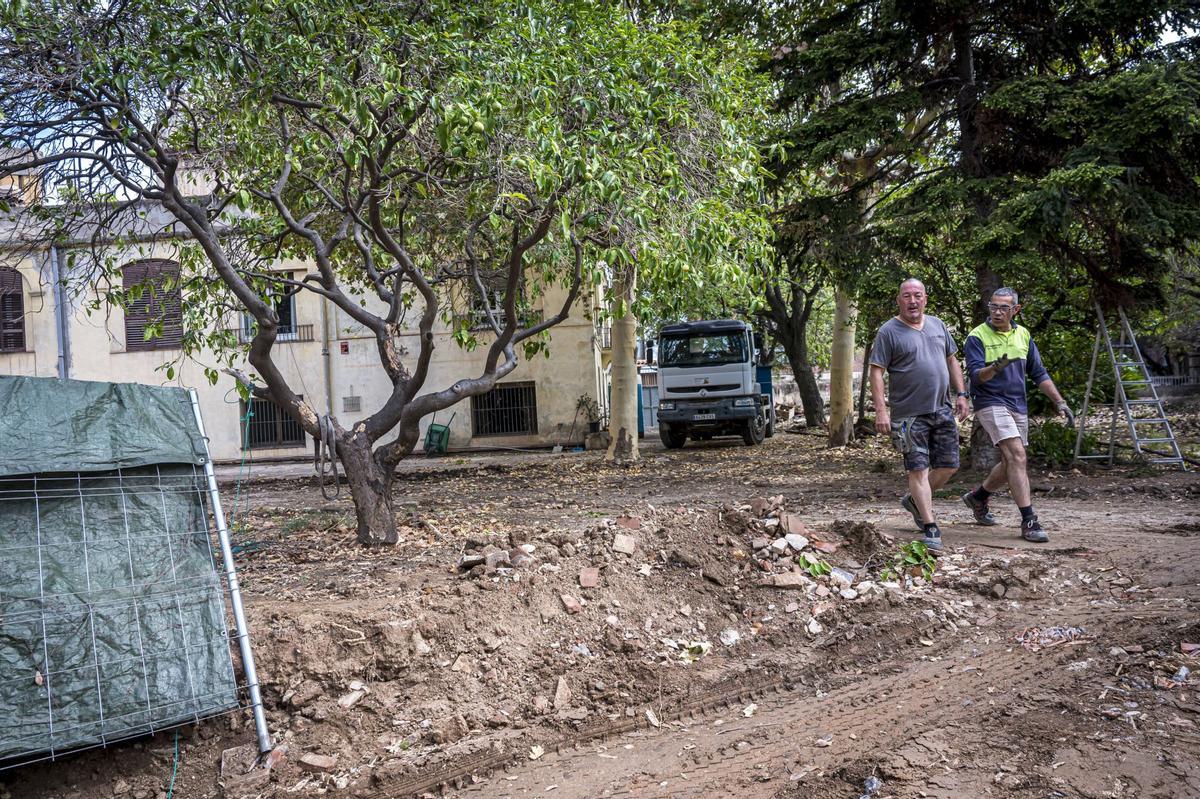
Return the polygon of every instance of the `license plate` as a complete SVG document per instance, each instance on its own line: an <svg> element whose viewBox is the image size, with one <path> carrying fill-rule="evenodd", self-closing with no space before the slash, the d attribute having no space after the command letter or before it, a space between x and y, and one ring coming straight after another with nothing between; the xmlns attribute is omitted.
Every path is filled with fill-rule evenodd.
<svg viewBox="0 0 1200 799"><path fill-rule="evenodd" d="M693 421L716 420L716 413L700 413L692 415Z"/></svg>

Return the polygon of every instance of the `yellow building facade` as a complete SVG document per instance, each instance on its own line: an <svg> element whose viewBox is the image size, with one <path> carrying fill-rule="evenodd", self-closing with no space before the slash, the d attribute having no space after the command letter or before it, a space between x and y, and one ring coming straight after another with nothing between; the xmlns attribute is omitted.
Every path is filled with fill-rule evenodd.
<svg viewBox="0 0 1200 799"><path fill-rule="evenodd" d="M166 319L178 310L145 304L164 301L153 297L129 313L101 302L99 309L89 308L100 296L80 274L84 244L73 247L29 248L22 246L10 213L8 230L0 235L0 374L186 386L197 389L214 459L224 461L311 456L314 442L270 403L255 402L248 431L242 424L247 408L241 403L232 377L223 373L213 386L202 371L217 364L211 354L199 353L194 360L181 357L178 330L164 323L160 336L147 341L143 330L154 319ZM603 398L602 341L586 311L595 297L584 290L567 319L550 330L549 355L525 359L518 345L519 365L486 396L467 399L436 415L437 424L449 424L451 449L569 445L582 442L589 421L576 411L580 395ZM305 290L280 303L281 330L272 358L292 387L322 414L330 414L347 428L381 407L393 388L379 361L373 335L322 298ZM440 319L434 331L434 354L424 391L437 391L482 372L492 333L478 330L479 346L469 352L453 340L451 326ZM141 276L178 265L178 245L166 240L104 250L123 275ZM566 298L565 289L553 289L535 303L535 312L553 316ZM419 350L415 328L397 337L402 353L414 360ZM230 313L224 324L246 341L252 332L240 314ZM279 263L273 268L300 277L310 271L303 263ZM432 419L422 419L422 439ZM174 364L172 378L162 367Z"/></svg>

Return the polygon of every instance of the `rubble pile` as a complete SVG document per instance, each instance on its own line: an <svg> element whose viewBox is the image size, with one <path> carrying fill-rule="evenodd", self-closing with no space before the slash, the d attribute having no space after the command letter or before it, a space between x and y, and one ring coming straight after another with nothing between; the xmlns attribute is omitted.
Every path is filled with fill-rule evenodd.
<svg viewBox="0 0 1200 799"><path fill-rule="evenodd" d="M1009 556L979 567L959 553L943 556L931 581L915 569L884 581L879 575L898 550L896 542L866 522L838 521L814 527L788 508L782 495L706 507L657 507L648 503L580 529L489 529L467 536L441 560L443 577L397 597L385 619L349 608L333 617L326 611L273 620L265 660L275 681L265 686L270 723L294 754L281 768L306 788L365 789L387 775L470 755L516 736L554 734L613 719L641 717L665 696L689 693L739 679L739 673L821 662L826 646L892 629L937 628L956 634L966 626L989 624L992 616L962 592L1037 578ZM369 730L379 746L359 752L351 744Z"/></svg>

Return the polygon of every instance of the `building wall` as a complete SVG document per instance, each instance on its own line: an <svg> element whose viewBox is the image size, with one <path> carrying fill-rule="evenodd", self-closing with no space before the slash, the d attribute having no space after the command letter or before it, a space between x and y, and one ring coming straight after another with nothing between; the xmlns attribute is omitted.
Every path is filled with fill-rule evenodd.
<svg viewBox="0 0 1200 799"><path fill-rule="evenodd" d="M575 406L580 395L586 392L595 397L598 387L599 354L591 322L582 315L580 300L571 316L550 330L549 358L539 354L527 360L519 344L516 348L519 365L499 383L530 381L535 382L538 433L531 436L475 436L472 427L470 398L421 421L422 441L429 424L450 424L452 448L541 446L581 442L587 426L585 418L575 422ZM331 368L335 387L334 412L344 424L352 424L383 405L392 388L381 372L374 338L337 309L331 314L332 325ZM423 393L446 389L459 379L480 376L494 335L487 331L476 331L478 346L470 352L453 342L450 326L439 320L434 329L435 351ZM541 309L544 315L553 315L566 298L563 289L547 292ZM416 334L401 336L401 345L412 364L419 349ZM351 395L342 390L361 397L362 413L343 413L344 398ZM409 313L410 320L419 315L419 308Z"/></svg>
<svg viewBox="0 0 1200 799"><path fill-rule="evenodd" d="M242 459L241 409L233 378L223 373L215 386L204 377L203 364L179 358L179 348L126 352L123 311L116 307L87 313L92 294L74 298L68 307L69 377L76 379L177 385L196 388L215 460ZM313 325L313 341L278 341L273 350L275 363L290 384L321 413L331 412L343 426L350 426L381 407L392 389L380 365L372 337L334 309L329 315L329 366L333 397L327 396L322 349L322 299L305 291L295 297L295 325ZM500 382L534 381L539 425L536 436L476 437L472 430L470 399L436 415L439 425L452 421L450 447L542 446L581 441L587 424L582 418L572 427L578 395L599 392L599 352L590 323L577 308L568 319L551 330L550 355L526 361L518 345L519 366ZM56 323L49 252L22 257L17 265L24 282L26 353L0 353L0 373L50 377L58 375ZM440 321L435 329L435 352L424 391L442 390L462 378L480 375L492 334L477 333L481 345L468 353L452 340L449 326ZM160 244L117 253L118 264L142 258L173 258L173 252ZM253 459L311 455L312 442L306 437L306 446L275 449L254 448ZM418 351L416 335L401 336L409 365ZM566 296L559 290L546 296L546 313L554 313ZM360 397L361 411L345 411L345 397ZM168 380L162 365L176 359L174 379ZM306 272L302 264L284 263L280 269ZM431 419L421 421L422 438ZM238 318L229 319L230 328L241 324Z"/></svg>

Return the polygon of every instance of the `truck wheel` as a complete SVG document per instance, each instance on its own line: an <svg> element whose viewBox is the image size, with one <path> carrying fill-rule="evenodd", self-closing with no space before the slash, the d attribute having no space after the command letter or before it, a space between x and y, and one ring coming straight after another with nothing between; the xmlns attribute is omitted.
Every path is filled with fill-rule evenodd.
<svg viewBox="0 0 1200 799"><path fill-rule="evenodd" d="M659 430L661 440L665 447L669 449L675 449L683 447L686 441L687 436L686 431L678 430L667 424L660 423Z"/></svg>
<svg viewBox="0 0 1200 799"><path fill-rule="evenodd" d="M765 428L765 421L761 416L757 416L753 419L747 420L742 433L745 445L752 446L761 444L764 438Z"/></svg>

